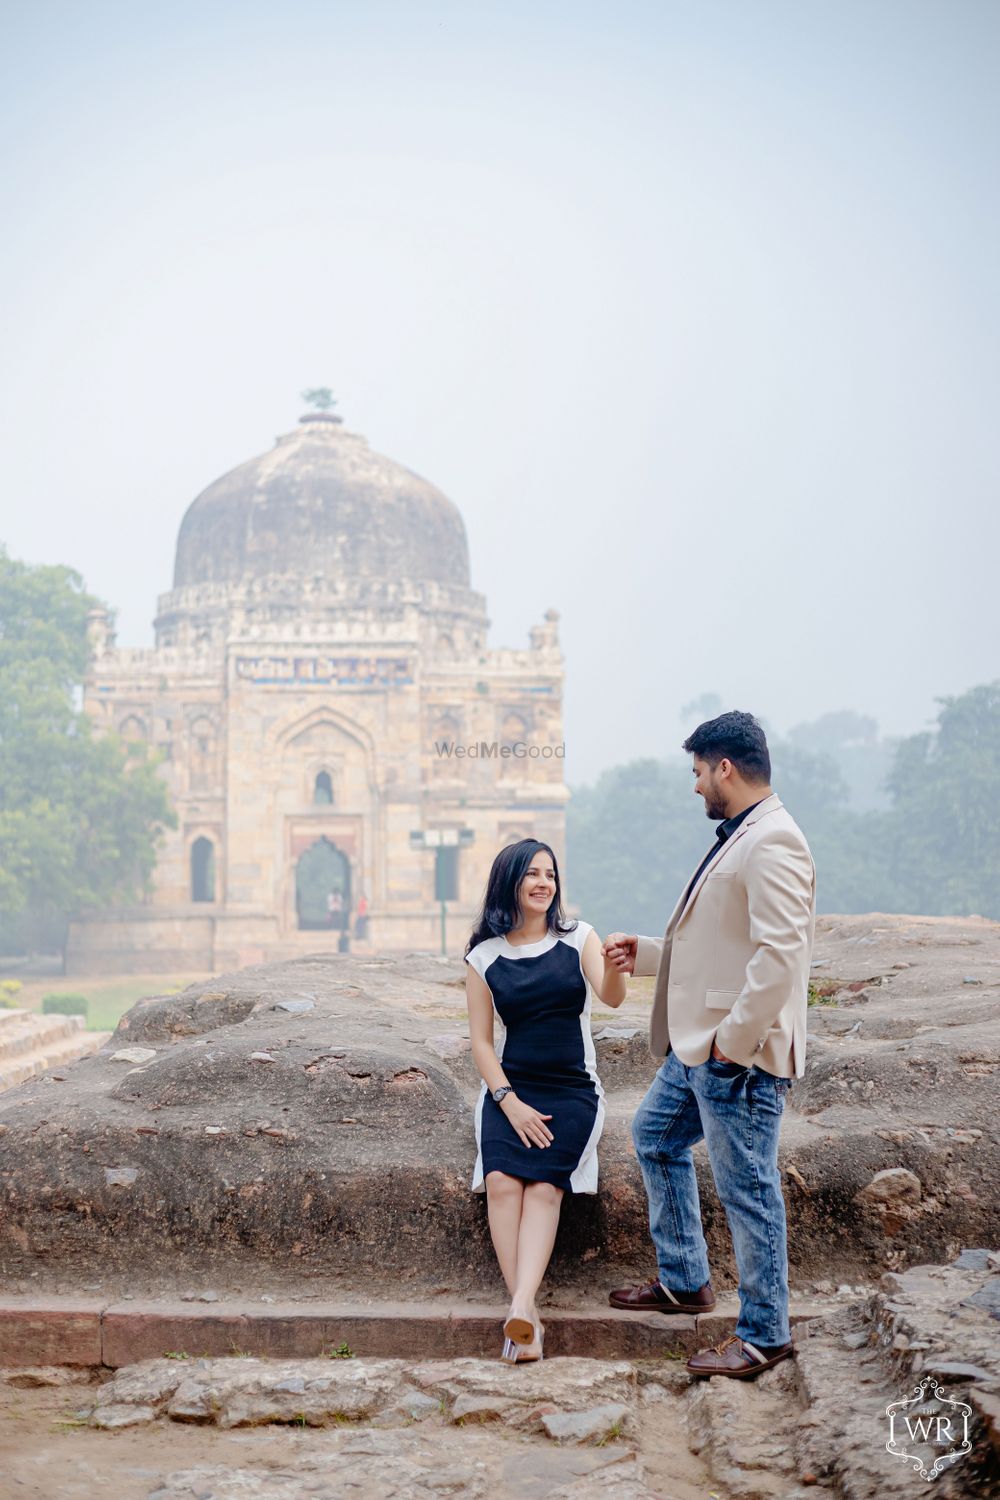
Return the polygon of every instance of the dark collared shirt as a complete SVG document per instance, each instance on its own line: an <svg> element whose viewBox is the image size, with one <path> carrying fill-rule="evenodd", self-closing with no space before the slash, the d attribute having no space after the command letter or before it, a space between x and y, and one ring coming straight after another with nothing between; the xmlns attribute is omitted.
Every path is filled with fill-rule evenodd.
<svg viewBox="0 0 1000 1500"><path fill-rule="evenodd" d="M727 840L732 836L747 817L761 801L766 800L762 798L736 815L721 822L716 830L717 843L712 846L704 857L694 875L685 893L684 902L685 907L692 891L706 867L718 854Z"/></svg>

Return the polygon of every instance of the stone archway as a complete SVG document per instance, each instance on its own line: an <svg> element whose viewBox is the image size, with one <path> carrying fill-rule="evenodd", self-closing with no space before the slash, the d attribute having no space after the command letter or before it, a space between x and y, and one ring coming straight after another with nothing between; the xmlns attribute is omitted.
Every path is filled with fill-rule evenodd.
<svg viewBox="0 0 1000 1500"><path fill-rule="evenodd" d="M193 902L215 902L215 850L213 842L203 835L194 840L190 850L190 895Z"/></svg>
<svg viewBox="0 0 1000 1500"><path fill-rule="evenodd" d="M300 930L330 929L339 932L345 930L349 922L351 907L351 872L348 857L330 840L323 836L306 849L297 861L295 876L297 922Z"/></svg>

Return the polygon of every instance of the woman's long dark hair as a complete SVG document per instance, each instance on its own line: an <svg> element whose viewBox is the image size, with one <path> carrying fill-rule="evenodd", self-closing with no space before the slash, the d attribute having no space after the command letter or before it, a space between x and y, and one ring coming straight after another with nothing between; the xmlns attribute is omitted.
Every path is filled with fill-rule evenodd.
<svg viewBox="0 0 1000 1500"><path fill-rule="evenodd" d="M519 887L536 854L544 849L551 858L556 890L547 913L548 930L558 934L574 930L578 923L566 921L561 902L561 886L556 856L549 845L535 839L527 838L503 848L495 858L491 869L481 910L465 951L467 955L477 944L497 936L504 936L517 925L521 917L518 896Z"/></svg>

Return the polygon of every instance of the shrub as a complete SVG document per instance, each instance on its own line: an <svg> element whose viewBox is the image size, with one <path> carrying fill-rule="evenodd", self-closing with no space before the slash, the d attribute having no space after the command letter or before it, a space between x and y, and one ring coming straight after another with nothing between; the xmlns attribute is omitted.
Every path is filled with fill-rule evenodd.
<svg viewBox="0 0 1000 1500"><path fill-rule="evenodd" d="M69 993L52 993L43 997L41 1010L43 1014L81 1015L86 1016L88 1012L88 999L82 995Z"/></svg>

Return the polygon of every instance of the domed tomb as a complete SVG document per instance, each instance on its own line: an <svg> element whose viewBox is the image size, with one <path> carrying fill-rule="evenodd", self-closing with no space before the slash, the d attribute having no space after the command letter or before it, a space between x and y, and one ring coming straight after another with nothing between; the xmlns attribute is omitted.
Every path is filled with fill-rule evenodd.
<svg viewBox="0 0 1000 1500"><path fill-rule="evenodd" d="M469 587L469 557L464 523L457 508L433 485L401 465L372 451L364 437L345 430L339 417L330 412L312 412L302 417L296 430L278 439L271 452L247 461L215 481L194 500L183 518L177 544L174 585L237 584L255 578L296 575L302 577L400 579Z"/></svg>
<svg viewBox="0 0 1000 1500"><path fill-rule="evenodd" d="M159 597L153 649L117 647L109 617L97 610L87 623L91 652L83 695L87 711L101 729L154 747L178 820L161 841L150 900L89 915L72 926L73 972L213 972L346 943L366 952L439 950L443 932L428 846L464 851L451 868L451 939L472 923L494 852L530 831L560 850L566 797L560 748L563 667L554 612L530 629L528 650L488 648L486 600L470 587L467 536L458 510L431 484L372 450L327 409L310 413L269 452L241 465L206 488L183 515L173 588ZM503 758L500 746L513 733L539 750L535 759ZM413 834L442 830L440 845L417 845ZM460 751L473 743L489 752L466 761ZM326 389L302 394L328 409Z"/></svg>

